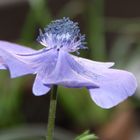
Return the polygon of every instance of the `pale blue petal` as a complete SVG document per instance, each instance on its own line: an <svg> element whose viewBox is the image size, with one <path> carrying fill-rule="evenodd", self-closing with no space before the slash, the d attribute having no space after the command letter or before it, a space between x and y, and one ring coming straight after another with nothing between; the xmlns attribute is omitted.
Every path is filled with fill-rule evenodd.
<svg viewBox="0 0 140 140"><path fill-rule="evenodd" d="M0 58L0 69L1 69L5 70L6 68L4 65L4 63L1 57Z"/></svg>
<svg viewBox="0 0 140 140"><path fill-rule="evenodd" d="M48 93L51 87L52 86L47 85L49 86L43 84L42 81L43 80L39 78L41 77L36 76L36 78L33 85L33 89L31 90L33 90L33 94L37 96L40 96Z"/></svg>
<svg viewBox="0 0 140 140"><path fill-rule="evenodd" d="M0 69L2 70L6 70L6 67L4 65L0 65Z"/></svg>
<svg viewBox="0 0 140 140"><path fill-rule="evenodd" d="M85 74L86 72L81 65L78 64L69 53L65 52L61 50L60 49L56 65L54 68L54 69L49 75L45 75L43 80L44 84L51 84L62 85L68 87L90 87L88 86L94 87L98 87L98 84L96 83L89 77ZM49 68L49 65L48 66Z"/></svg>
<svg viewBox="0 0 140 140"><path fill-rule="evenodd" d="M2 41L0 41L0 67L1 69L5 69L5 68L9 70L10 72L10 74L12 78L20 76L27 74L29 74L34 73L33 69L28 65L19 59L17 54L20 53L32 53L36 51L22 46L11 43L6 42Z"/></svg>
<svg viewBox="0 0 140 140"><path fill-rule="evenodd" d="M38 74L39 77L44 78L45 75L46 77L53 71L55 67L57 62L58 52L56 50L52 50L52 49L48 51L49 50L43 49L45 50L40 50L35 53L26 55L18 55L18 58L24 62L29 65L33 68L35 73Z"/></svg>
<svg viewBox="0 0 140 140"><path fill-rule="evenodd" d="M48 93L51 87L51 85L47 85L42 82L44 77L46 77L52 72L55 67L57 60L57 51L53 50L49 50L49 51L45 49L46 50L40 50L35 53L31 54L23 55L22 54L19 56L21 60L25 62L26 64L27 62L29 66L30 64L34 70L35 74L37 74L36 78L33 85L33 94L37 96L40 96Z"/></svg>
<svg viewBox="0 0 140 140"><path fill-rule="evenodd" d="M25 54L28 53L26 54L30 53L34 53L37 51L31 48L27 48L29 47L24 46L9 42L5 41L1 41L0 39L0 49L2 49L8 52L12 52L11 53L13 52L15 54L19 54L17 53L21 54L21 53Z"/></svg>
<svg viewBox="0 0 140 140"><path fill-rule="evenodd" d="M96 81L99 83L100 87L98 88L89 88L89 90L91 97L96 104L103 108L110 108L117 105L119 103L126 99L128 97L134 94L135 90L136 90L137 84L136 80L133 74L126 71L111 69L107 70L102 74L105 76L102 76L98 77Z"/></svg>
<svg viewBox="0 0 140 140"><path fill-rule="evenodd" d="M80 64L87 69L92 70L99 70L99 71L110 68L111 67L114 65L114 62L100 62L94 61L87 59L75 56L72 57L78 62L76 63L79 63Z"/></svg>

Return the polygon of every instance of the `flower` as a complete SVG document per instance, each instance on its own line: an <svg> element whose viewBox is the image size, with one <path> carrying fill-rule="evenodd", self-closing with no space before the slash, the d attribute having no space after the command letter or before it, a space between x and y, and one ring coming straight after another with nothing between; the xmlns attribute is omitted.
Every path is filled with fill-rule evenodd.
<svg viewBox="0 0 140 140"><path fill-rule="evenodd" d="M0 69L8 69L12 78L13 78L28 74L35 74L36 76L33 86L33 93L38 96L46 94L51 89L52 85L61 85L65 87L74 88L79 88L86 87L89 91L91 97L94 102L99 106L103 108L110 108L116 105L124 100L129 96L133 95L136 89L137 85L136 79L132 73L125 71L111 68L115 63L107 62L108 63L94 61L72 55L71 52L78 52L79 49L86 49L85 44L85 36L81 34L77 23L75 23L68 18L65 18L53 21L45 28L44 34L40 29L40 34L37 39L41 44L45 46L42 50L34 50L30 48L12 43L4 41L0 41Z"/></svg>

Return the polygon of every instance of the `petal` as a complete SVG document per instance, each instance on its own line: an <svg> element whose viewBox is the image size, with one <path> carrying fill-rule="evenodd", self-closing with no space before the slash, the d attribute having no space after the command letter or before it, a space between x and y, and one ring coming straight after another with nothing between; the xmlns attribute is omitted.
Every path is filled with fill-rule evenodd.
<svg viewBox="0 0 140 140"><path fill-rule="evenodd" d="M35 50L31 48L30 48L20 45L13 43L12 43L5 41L0 41L0 49L2 49L9 52L18 53L25 53L23 54L29 53L33 53L37 51Z"/></svg>
<svg viewBox="0 0 140 140"><path fill-rule="evenodd" d="M49 75L44 77L44 81L42 81L46 84L57 84L62 85L68 87L90 87L88 86L94 87L98 87L98 85L86 75L84 70L82 66L77 63L70 54L61 50L60 49L56 65L53 71ZM49 68L49 65L48 66Z"/></svg>
<svg viewBox="0 0 140 140"><path fill-rule="evenodd" d="M51 87L52 86L48 86L43 84L41 79L39 79L41 78L37 76L35 80L33 85L33 89L31 90L33 90L33 94L37 96L40 96L48 93Z"/></svg>
<svg viewBox="0 0 140 140"><path fill-rule="evenodd" d="M33 69L28 65L20 60L16 54L20 52L21 53L31 53L35 52L34 50L30 49L27 48L22 46L11 43L6 42L2 41L0 41L0 68L3 69L9 69L10 73L10 74L12 78L17 77L22 75L34 73Z"/></svg>
<svg viewBox="0 0 140 140"><path fill-rule="evenodd" d="M0 58L0 69L6 69L6 66L5 68L4 63L1 57Z"/></svg>
<svg viewBox="0 0 140 140"><path fill-rule="evenodd" d="M94 88L89 88L89 90L91 97L95 102L98 105L103 108L110 108L117 105L119 103L126 99L129 96L133 95L136 89L137 85L136 79L135 78L133 74L126 71L111 69L109 69L102 74L105 76L98 77L97 80L100 85L100 87L98 88L92 89Z"/></svg>
<svg viewBox="0 0 140 140"><path fill-rule="evenodd" d="M100 62L94 61L87 59L75 56L72 57L80 64L84 67L88 69L97 70L107 69L113 66L114 64L114 62Z"/></svg>
<svg viewBox="0 0 140 140"><path fill-rule="evenodd" d="M57 55L56 51L57 53L57 51L50 49L52 50L43 49L41 50L40 50L35 53L25 55L23 54L19 54L18 57L20 60L29 65L34 69L35 73L37 73L40 77L44 77L44 74L46 74L46 76L53 71L54 68L56 64L58 55Z"/></svg>

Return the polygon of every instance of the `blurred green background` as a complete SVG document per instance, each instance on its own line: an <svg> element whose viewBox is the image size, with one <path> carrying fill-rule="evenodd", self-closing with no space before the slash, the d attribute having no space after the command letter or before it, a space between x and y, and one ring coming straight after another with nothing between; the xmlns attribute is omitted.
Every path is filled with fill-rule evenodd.
<svg viewBox="0 0 140 140"><path fill-rule="evenodd" d="M125 69L133 72L140 84L140 7L139 9L140 1L138 0L126 0L128 1L117 0L58 0L0 0L0 40L5 40L15 42L37 49L42 48L36 41L38 34L39 28L44 28L51 20L67 17L79 23L82 34L86 34L87 45L89 49L86 51L81 51L80 56L98 61L113 61L116 63L115 68ZM108 110L101 109L92 101L86 89L70 89L59 87L59 93L56 120L56 124L57 130L56 137L60 137L61 140L65 140L72 139L73 135L81 133L85 130L89 129L97 134L101 140L139 140L140 122L140 88L138 87L136 94L132 97L118 106ZM49 94L39 97L35 97L32 93L32 84L34 79L31 75L15 79L10 79L8 71L1 71L0 74L0 140L18 140L18 138L11 138L16 136L23 137L35 137L43 135L45 132L45 127L47 123L49 100ZM67 137L63 136L67 133Z"/></svg>

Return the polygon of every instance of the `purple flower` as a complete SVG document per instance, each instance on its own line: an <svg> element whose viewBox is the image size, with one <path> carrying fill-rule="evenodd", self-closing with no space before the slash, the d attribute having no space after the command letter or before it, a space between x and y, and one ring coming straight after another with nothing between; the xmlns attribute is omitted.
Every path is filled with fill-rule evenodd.
<svg viewBox="0 0 140 140"><path fill-rule="evenodd" d="M52 85L61 85L65 87L74 88L79 88L86 87L89 91L91 97L94 102L98 105L103 108L109 108L114 106L126 99L127 97L132 95L135 92L137 85L136 79L132 73L126 71L109 68L115 64L113 63L108 63L92 61L87 59L78 57L69 53L74 52L78 52L79 49L85 49L85 36L80 34L79 26L68 18L64 18L62 19L54 21L46 27L44 34L40 29L40 34L37 40L46 47L40 50L35 50L19 45L3 41L0 41L0 69L8 69L12 78L13 78L28 74L35 74L36 76L33 86L33 93L38 96L46 94L50 90Z"/></svg>

